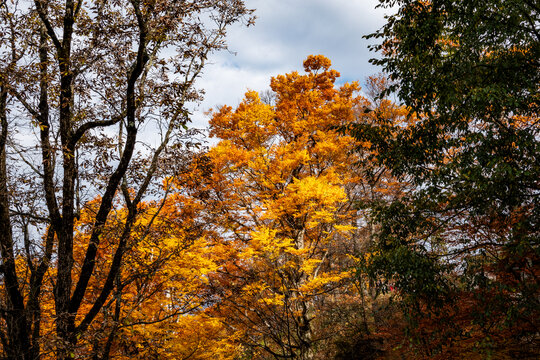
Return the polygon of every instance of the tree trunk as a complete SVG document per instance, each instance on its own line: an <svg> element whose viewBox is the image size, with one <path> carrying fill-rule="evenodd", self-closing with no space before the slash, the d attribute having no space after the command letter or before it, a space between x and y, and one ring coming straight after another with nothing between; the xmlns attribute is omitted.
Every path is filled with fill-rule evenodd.
<svg viewBox="0 0 540 360"><path fill-rule="evenodd" d="M1 124L0 145L0 252L2 259L1 267L3 275L3 279L6 292L6 310L4 316L7 326L7 346L6 352L9 359L29 359L28 350L30 347L30 342L23 297L20 291L15 264L12 233L9 210L9 199L7 181L6 146L8 130L7 115L7 91L5 85L1 83L0 88L0 120Z"/></svg>

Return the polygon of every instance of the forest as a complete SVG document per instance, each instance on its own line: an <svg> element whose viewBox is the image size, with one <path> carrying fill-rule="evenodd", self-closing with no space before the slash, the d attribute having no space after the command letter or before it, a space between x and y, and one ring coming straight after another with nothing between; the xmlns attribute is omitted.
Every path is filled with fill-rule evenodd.
<svg viewBox="0 0 540 360"><path fill-rule="evenodd" d="M204 142L204 131L191 126L190 104L202 100L205 91L196 87L212 53L227 49L227 31L234 25L256 26L255 12L243 0L0 0L0 360L130 359L239 360L472 359L537 359L540 353L540 95L540 7L535 0L379 0L379 7L394 9L376 33L358 35L374 41L372 63L383 71L364 80L344 82L328 57L315 54L303 59L303 68L272 77L268 91L247 91L238 104L218 106L208 111L210 145Z"/></svg>

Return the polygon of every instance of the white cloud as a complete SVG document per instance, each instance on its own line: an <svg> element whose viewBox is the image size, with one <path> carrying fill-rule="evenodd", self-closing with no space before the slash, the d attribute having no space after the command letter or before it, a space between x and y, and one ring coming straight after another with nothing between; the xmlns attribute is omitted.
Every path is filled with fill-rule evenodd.
<svg viewBox="0 0 540 360"><path fill-rule="evenodd" d="M235 106L241 101L246 90L251 89L258 91L268 89L270 77L296 70L302 70L302 61L310 54L322 54L331 59L334 68L340 72L343 80L350 81L358 80L362 83L365 77L381 70L369 64L368 60L375 55L367 49L368 41L361 36L374 32L384 24L384 15L389 10L375 9L378 0L246 0L247 7L256 9L257 18L255 26L247 28L239 25L232 27L228 34L229 51L212 55L211 61L197 85L206 91L205 99L199 106L193 117L193 126L205 128L208 118L202 113L212 106L225 104Z"/></svg>
<svg viewBox="0 0 540 360"><path fill-rule="evenodd" d="M197 83L197 87L204 89L206 94L203 102L199 104L194 112L192 126L199 128L203 128L207 126L208 119L204 113L213 108L223 105L237 106L243 98L244 93L249 89L259 91L269 88L269 82L270 78L266 71L232 66L226 63L215 63L208 66L202 77Z"/></svg>

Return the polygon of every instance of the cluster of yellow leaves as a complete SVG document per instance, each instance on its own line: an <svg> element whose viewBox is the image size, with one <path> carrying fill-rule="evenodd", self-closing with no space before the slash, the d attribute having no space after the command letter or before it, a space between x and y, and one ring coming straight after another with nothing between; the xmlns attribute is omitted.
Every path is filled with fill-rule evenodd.
<svg viewBox="0 0 540 360"><path fill-rule="evenodd" d="M113 334L109 357L117 359L146 359L150 358L169 359L189 358L196 359L232 359L239 350L231 333L226 331L219 318L207 316L204 309L208 300L203 290L207 286L209 274L217 270L215 247L210 248L194 222L195 215L200 209L200 204L176 192L170 195L162 204L158 202L142 204L138 210L141 214L129 239L129 248L124 257L121 274L116 281L112 296L84 338L80 339L75 355L80 358L89 358L102 352L111 334ZM89 310L97 298L109 269L127 216L127 210L119 204L106 223L100 243L93 277L81 308L83 314ZM74 273L80 271L89 239L89 230L100 202L98 198L85 206L78 220L74 244ZM55 311L52 303L44 303L42 310L42 330L44 341L44 351L54 348ZM46 280L43 291L52 293L51 280ZM54 274L48 274L48 279L54 279ZM51 350L50 358L56 357ZM83 319L78 315L77 323ZM23 271L25 264L19 265Z"/></svg>
<svg viewBox="0 0 540 360"><path fill-rule="evenodd" d="M270 84L276 100L275 106L263 103L256 92L250 90L236 109L224 106L212 113L210 134L221 139L207 154L211 170L196 186L207 209L213 242L231 250L222 258L221 267L210 279L212 286L222 289L222 295L213 313L224 319L243 334L240 339L245 344L270 348L280 342L274 339L287 336L282 329L295 327L296 339L287 338L292 356L301 342L310 341L316 331L310 324L314 318L320 315L324 297L335 295L337 289L351 288L351 261L346 248L365 240L355 236L358 213L351 204L366 195L359 163L362 159L358 148L369 150L371 144L363 144L337 128L359 120L359 109L368 101L359 95L358 83L348 83L338 88L334 84L340 73L330 69L330 61L322 56L311 56L304 62L305 76L295 72L273 78ZM371 121L368 113L362 121ZM389 111L397 111L389 106Z"/></svg>

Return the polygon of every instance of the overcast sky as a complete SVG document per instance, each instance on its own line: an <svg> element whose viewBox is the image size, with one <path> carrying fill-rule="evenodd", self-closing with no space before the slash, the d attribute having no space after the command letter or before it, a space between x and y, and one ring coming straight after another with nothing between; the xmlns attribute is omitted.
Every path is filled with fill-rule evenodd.
<svg viewBox="0 0 540 360"><path fill-rule="evenodd" d="M384 15L390 12L386 9L375 9L378 0L246 0L247 7L256 9L256 24L248 28L238 25L230 28L227 38L230 51L214 54L197 85L206 91L205 100L198 106L193 115L193 127L203 128L207 126L208 118L203 113L210 108L225 104L235 106L239 103L247 89L259 91L269 89L270 77L296 70L302 71L302 62L309 54L323 54L332 61L332 67L341 73L341 81L350 81L359 80L362 84L365 77L381 71L367 61L375 54L367 50L368 41L361 36L374 32L384 24Z"/></svg>

